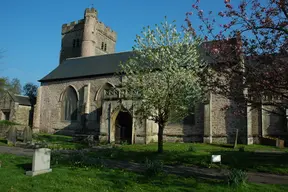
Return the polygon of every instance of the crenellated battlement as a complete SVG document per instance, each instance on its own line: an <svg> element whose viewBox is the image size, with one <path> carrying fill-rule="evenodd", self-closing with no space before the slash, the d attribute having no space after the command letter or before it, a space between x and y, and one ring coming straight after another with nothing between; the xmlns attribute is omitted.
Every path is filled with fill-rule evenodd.
<svg viewBox="0 0 288 192"><path fill-rule="evenodd" d="M97 30L104 34L110 38L114 41L118 40L117 39L117 33L114 31L109 27L105 25L103 24L105 23L99 22L97 24Z"/></svg>
<svg viewBox="0 0 288 192"><path fill-rule="evenodd" d="M79 57L84 57L104 54L111 53L115 53L115 45L117 40L117 36L116 32L106 25L98 20L98 12L93 8L86 8L84 12L84 18L80 20L67 23L62 25L62 37L60 57L60 63L68 58Z"/></svg>
<svg viewBox="0 0 288 192"><path fill-rule="evenodd" d="M98 14L97 10L94 8L86 8L84 13L84 17L91 16L97 18Z"/></svg>
<svg viewBox="0 0 288 192"><path fill-rule="evenodd" d="M83 28L85 20L84 19L80 19L82 20L75 21L68 23L62 25L62 34L64 34L68 32L71 32L73 30L78 30L82 28Z"/></svg>

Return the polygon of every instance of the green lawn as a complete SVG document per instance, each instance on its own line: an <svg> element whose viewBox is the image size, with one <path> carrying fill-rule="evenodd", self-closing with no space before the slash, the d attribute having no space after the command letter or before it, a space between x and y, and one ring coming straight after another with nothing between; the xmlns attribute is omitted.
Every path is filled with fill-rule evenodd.
<svg viewBox="0 0 288 192"><path fill-rule="evenodd" d="M33 137L33 142L40 143L46 143L48 148L53 149L81 149L89 147L86 144L78 143L73 142L73 138L69 136L58 135L46 134L34 134ZM0 146L7 146L6 141L5 139L1 138L0 139Z"/></svg>
<svg viewBox="0 0 288 192"><path fill-rule="evenodd" d="M7 146L7 143L5 139L0 138L0 146Z"/></svg>
<svg viewBox="0 0 288 192"><path fill-rule="evenodd" d="M170 175L161 176L149 179L141 175L129 172L104 168L80 168L65 166L52 166L52 173L31 177L25 175L25 170L31 170L31 158L0 154L0 161L2 161L2 166L0 169L0 192L6 192L10 191L17 192L44 191L79 192L90 191L108 192L121 191L125 192L158 191L170 192L201 191L205 192L226 191L273 191L288 191L288 186L274 185L266 185L248 184L240 188L230 188L227 184L214 181L206 181L196 180L193 178L187 178Z"/></svg>
<svg viewBox="0 0 288 192"><path fill-rule="evenodd" d="M139 145L140 144L132 145L123 145L115 147L111 149L104 149L89 153L88 155L95 157L106 158L118 160L124 160L143 163L146 158L153 160L160 160L167 165L174 165L197 166L209 168L224 168L228 169L235 168L242 169L248 171L253 171L264 172L288 175L288 148L282 149L270 146L256 145L251 145L247 146L239 144L237 149L233 149L231 145L217 145L203 144L181 143L164 143L164 154L157 154L157 144ZM88 146L84 144L72 142L72 137L57 135L39 134L34 137L34 141L45 141L50 149L76 149L87 148ZM218 154L222 155L222 164L211 164L210 159L212 154ZM276 154L254 153L257 151L282 151L287 153L281 154ZM245 147L244 151L239 151L240 147ZM0 145L5 145L1 139L0 141Z"/></svg>
<svg viewBox="0 0 288 192"><path fill-rule="evenodd" d="M111 149L101 150L88 154L92 156L131 161L136 162L144 162L146 158L160 160L167 165L180 165L219 168L235 168L252 171L256 171L283 174L288 174L288 149L279 149L275 147L258 145L251 145L247 146L241 145L237 147L245 147L244 153L238 150L240 148L234 149L229 145L218 145L183 143L164 143L164 154L157 154L157 144L141 145L124 145ZM210 159L212 154L218 154L222 155L222 164L211 164ZM284 154L277 154L255 153L255 151L282 151L287 152Z"/></svg>
<svg viewBox="0 0 288 192"><path fill-rule="evenodd" d="M35 134L33 140L36 142L44 142L48 144L48 148L53 149L78 149L87 148L88 146L84 144L78 143L73 142L72 137L68 136L59 135L43 134Z"/></svg>

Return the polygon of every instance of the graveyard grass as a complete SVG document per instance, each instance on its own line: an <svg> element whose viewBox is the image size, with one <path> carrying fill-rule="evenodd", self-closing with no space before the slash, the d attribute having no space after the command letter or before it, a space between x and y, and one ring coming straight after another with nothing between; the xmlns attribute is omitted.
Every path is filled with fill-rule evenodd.
<svg viewBox="0 0 288 192"><path fill-rule="evenodd" d="M96 157L135 162L144 163L146 158L153 160L160 160L166 165L176 165L195 166L209 168L219 168L229 169L234 168L256 172L262 172L288 175L288 148L280 149L272 146L256 145L238 145L234 150L233 145L225 144L221 145L213 144L191 143L164 143L164 153L160 154L156 153L157 149L157 144L155 143L145 145L140 144L130 145L113 145L112 149L100 149L95 152L88 153L89 156ZM47 135L43 134L37 136L50 143L50 149L68 148L73 149L88 147L84 144L76 143L72 143L72 138L67 136L53 135ZM211 164L211 155L222 155L222 164ZM276 153L254 153L258 151L265 152L286 152L282 154ZM245 151L238 151L243 147Z"/></svg>
<svg viewBox="0 0 288 192"><path fill-rule="evenodd" d="M194 166L207 168L226 169L236 168L248 171L258 172L262 172L288 175L288 148L282 149L270 146L258 145L239 145L234 150L232 145L203 144L197 143L164 143L164 153L160 154L156 153L157 149L157 144L155 143L145 145L138 144L132 145L114 145L109 149L99 149L94 152L89 152L86 156L105 158L117 160L122 160L132 162L144 163L146 158L153 160L160 160L166 165L177 165ZM50 149L77 149L88 148L86 144L72 142L72 137L57 135L39 134L34 136L34 140L41 141L45 141ZM218 163L211 164L211 155L222 155L222 164L216 164ZM267 151L269 152L276 151L285 152L281 154L275 153L266 154L264 153L254 153L258 151ZM5 144L4 140L0 140L0 146ZM245 151L238 151L243 147Z"/></svg>
<svg viewBox="0 0 288 192"><path fill-rule="evenodd" d="M73 138L69 136L58 135L46 134L34 134L33 137L34 142L46 143L48 146L48 148L57 150L58 149L66 149L70 150L87 148L88 147L86 144L82 143L77 143L73 142Z"/></svg>
<svg viewBox="0 0 288 192"><path fill-rule="evenodd" d="M239 188L234 188L228 187L227 183L212 181L196 180L193 178L187 178L171 175L166 175L149 178L135 173L119 170L103 168L92 168L88 167L84 168L80 168L60 165L52 166L53 171L50 173L32 177L25 175L25 171L31 169L32 158L4 154L0 154L0 159L2 162L2 166L0 169L0 192L13 191L26 192L35 191L33 192L51 191L61 191L65 192L82 191L80 192L89 191L117 191L130 192L139 191L169 191L173 192L192 191L212 191L262 191L288 191L288 186L282 185L271 185L247 184Z"/></svg>
<svg viewBox="0 0 288 192"><path fill-rule="evenodd" d="M1 138L0 139L0 146L7 146L6 141L5 139Z"/></svg>
<svg viewBox="0 0 288 192"><path fill-rule="evenodd" d="M64 149L71 150L87 148L88 146L85 144L81 143L77 143L73 142L73 138L69 136L58 135L46 134L33 134L33 142L38 143L44 143L46 144L48 148L57 150L58 149ZM8 146L7 143L6 139L2 138L0 138L0 146Z"/></svg>
<svg viewBox="0 0 288 192"><path fill-rule="evenodd" d="M288 175L288 148L282 149L270 146L256 145L251 145L247 146L243 145L239 145L235 150L232 145L219 145L194 143L196 144L188 143L164 143L164 153L160 154L156 153L157 149L157 144L141 145L123 145L115 147L111 149L99 150L95 152L90 152L89 155L93 157L107 158L112 159L143 163L146 158L153 160L160 160L166 165L176 165L195 166L209 168L221 168L228 169L235 168L247 171L272 173ZM222 155L222 164L217 163L211 164L211 155ZM271 152L269 153L255 153L259 151L264 152ZM243 147L244 147L244 151L238 151ZM279 151L283 153L270 153Z"/></svg>

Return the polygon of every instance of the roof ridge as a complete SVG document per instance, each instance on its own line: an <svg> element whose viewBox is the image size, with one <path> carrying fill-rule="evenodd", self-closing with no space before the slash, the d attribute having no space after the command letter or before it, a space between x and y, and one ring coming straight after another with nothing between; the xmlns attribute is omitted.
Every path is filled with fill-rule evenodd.
<svg viewBox="0 0 288 192"><path fill-rule="evenodd" d="M104 54L100 55L88 56L84 57L79 57L67 58L66 61L69 60L81 59L84 58L83 59L87 58L96 57L106 56L119 54L123 53L132 52L132 50L130 51L124 51L112 53Z"/></svg>
<svg viewBox="0 0 288 192"><path fill-rule="evenodd" d="M29 96L24 95L14 94L14 96L26 97L29 98Z"/></svg>

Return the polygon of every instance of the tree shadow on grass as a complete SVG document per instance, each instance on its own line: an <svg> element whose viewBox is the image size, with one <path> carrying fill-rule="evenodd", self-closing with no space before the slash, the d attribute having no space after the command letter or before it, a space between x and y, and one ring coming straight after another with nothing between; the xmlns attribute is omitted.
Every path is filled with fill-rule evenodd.
<svg viewBox="0 0 288 192"><path fill-rule="evenodd" d="M234 145L232 144L218 144L214 143L216 144L210 143L212 144L208 144L206 145L211 145L212 146L226 148L233 149L234 147Z"/></svg>
<svg viewBox="0 0 288 192"><path fill-rule="evenodd" d="M161 154L158 153L153 151L148 150L144 151L126 151L120 148L116 147L117 148L105 149L100 149L94 152L89 153L89 156L94 157L108 158L114 160L120 160L130 162L145 163L146 158L150 160L157 160L161 161L166 165L174 165L172 166L187 164L194 165L198 165L202 164L209 163L209 154L205 155L201 155L196 153L191 152L177 151L165 151Z"/></svg>
<svg viewBox="0 0 288 192"><path fill-rule="evenodd" d="M6 140L1 138L0 141L0 147L2 145L6 145L7 143L7 141Z"/></svg>
<svg viewBox="0 0 288 192"><path fill-rule="evenodd" d="M46 134L48 135L44 134L42 135L38 134L40 135L35 136L37 140L43 141L54 142L73 142L72 138L60 135L61 136L57 135L50 135Z"/></svg>
<svg viewBox="0 0 288 192"><path fill-rule="evenodd" d="M17 167L23 169L25 171L31 171L32 169L32 163L23 163L25 164L20 164L16 165Z"/></svg>
<svg viewBox="0 0 288 192"><path fill-rule="evenodd" d="M250 152L242 151L244 152L236 151L216 151L212 153L221 155L222 164L226 165L231 168L235 168L245 170L247 170L265 172L271 172L281 174L288 174L288 153L279 153L265 152L267 153L261 152Z"/></svg>
<svg viewBox="0 0 288 192"><path fill-rule="evenodd" d="M113 172L109 171L103 173L104 171L99 174L97 174L97 178L98 177L106 181L107 181L111 182L111 186L110 184L111 189L118 190L122 190L124 191L135 186L135 183L142 186L140 187L143 189L149 191L149 189L145 189L145 187L153 186L157 186L161 189L167 189L168 192L170 188L171 189L179 191L190 192L192 188L193 189L197 188L198 184L200 180L196 180L192 178L188 179L180 176L168 176L164 174L159 176L147 177L143 175L137 174L138 175L133 174L133 175L125 173L126 172L117 171ZM203 184L203 182L212 184L216 184L216 182L210 181L201 181Z"/></svg>

